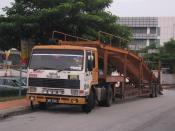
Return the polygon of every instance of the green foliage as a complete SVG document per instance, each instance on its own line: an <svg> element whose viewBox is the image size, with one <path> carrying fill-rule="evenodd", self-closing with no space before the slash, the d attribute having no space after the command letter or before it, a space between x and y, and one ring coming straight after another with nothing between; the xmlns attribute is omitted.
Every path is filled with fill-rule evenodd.
<svg viewBox="0 0 175 131"><path fill-rule="evenodd" d="M175 53L175 40L173 39L171 39L171 40L165 43L164 42L164 46L161 50L161 52L174 55Z"/></svg>
<svg viewBox="0 0 175 131"><path fill-rule="evenodd" d="M8 35L10 34L4 33L9 30L15 30L10 35L14 34L15 39L11 40L19 43L21 38L32 38L36 40L36 42L40 42L45 43L51 35L52 31L56 30L70 34L80 36L94 40L97 39L98 33L100 30L114 34L129 40L131 35L130 31L127 27L121 26L117 24L117 17L109 12L105 11L106 8L109 7L113 0L53 0L43 0L45 1L37 0L16 0L9 9L9 7L4 8L4 11L6 11L7 17L0 17L0 40L4 34ZM125 47L127 42L126 41L122 41L118 40L114 40L115 42L120 43ZM14 44L10 41L5 38L3 38L3 41L8 41L12 47ZM6 23L8 26L3 25ZM1 34L1 29L3 31ZM117 44L113 46L118 46ZM1 49L5 47L0 47Z"/></svg>
<svg viewBox="0 0 175 131"><path fill-rule="evenodd" d="M165 43L164 42L164 46L165 47L161 48L160 58L162 62L163 63L167 66L169 67L171 72L175 73L175 40L173 39L171 39L171 40Z"/></svg>
<svg viewBox="0 0 175 131"><path fill-rule="evenodd" d="M10 101L13 100L24 99L26 97L24 96L10 96L6 97L0 97L0 102Z"/></svg>
<svg viewBox="0 0 175 131"><path fill-rule="evenodd" d="M162 67L170 68L170 72L175 73L175 40L173 39L171 39L171 40L165 43L164 42L164 46L160 48L158 49L160 49L160 53L158 54L148 54L144 56L144 58L146 61L150 61L154 63L153 64L151 63L149 64L150 66L155 68L155 70L157 66L157 62L160 60L162 64Z"/></svg>
<svg viewBox="0 0 175 131"><path fill-rule="evenodd" d="M10 48L12 43L13 43L13 46L18 47L19 43L18 45L18 39L17 41L18 35L17 36L18 32L18 28L17 30L16 25L15 23L11 23L1 22L0 25L0 49L8 49Z"/></svg>
<svg viewBox="0 0 175 131"><path fill-rule="evenodd" d="M0 88L0 97L4 97L13 96L18 96L19 92L19 90L18 89L6 88ZM25 96L27 92L27 89L23 89L22 92L22 96Z"/></svg>
<svg viewBox="0 0 175 131"><path fill-rule="evenodd" d="M158 63L160 59L160 55L158 54L145 54L144 57L145 62L148 64L149 68L153 70L157 70L158 68Z"/></svg>

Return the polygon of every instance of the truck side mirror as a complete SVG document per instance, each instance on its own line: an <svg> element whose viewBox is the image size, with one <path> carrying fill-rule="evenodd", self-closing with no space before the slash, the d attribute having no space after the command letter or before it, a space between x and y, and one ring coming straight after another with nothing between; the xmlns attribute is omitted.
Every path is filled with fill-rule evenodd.
<svg viewBox="0 0 175 131"><path fill-rule="evenodd" d="M88 56L87 63L87 69L88 71L92 71L93 69L93 61L91 56Z"/></svg>
<svg viewBox="0 0 175 131"><path fill-rule="evenodd" d="M93 69L93 67L92 60L88 60L87 66L88 70L88 71L92 71Z"/></svg>

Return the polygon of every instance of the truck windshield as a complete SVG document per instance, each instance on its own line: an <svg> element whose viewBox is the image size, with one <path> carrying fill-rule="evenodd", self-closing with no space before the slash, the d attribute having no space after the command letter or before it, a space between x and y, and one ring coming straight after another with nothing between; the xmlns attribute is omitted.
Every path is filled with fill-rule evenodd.
<svg viewBox="0 0 175 131"><path fill-rule="evenodd" d="M58 50L52 49L35 49L32 54L30 62L30 64L29 68L32 69L36 70L41 69L57 70L60 71L66 70L71 71L79 71L83 70L83 66L84 52L80 50L70 50L56 49Z"/></svg>

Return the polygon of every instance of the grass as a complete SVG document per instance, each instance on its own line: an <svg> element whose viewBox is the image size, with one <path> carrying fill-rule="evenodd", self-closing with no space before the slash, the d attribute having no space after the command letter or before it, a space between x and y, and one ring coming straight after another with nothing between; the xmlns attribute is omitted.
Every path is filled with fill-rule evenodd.
<svg viewBox="0 0 175 131"><path fill-rule="evenodd" d="M26 97L24 96L12 96L8 97L0 97L0 102L3 102L8 101L22 99Z"/></svg>

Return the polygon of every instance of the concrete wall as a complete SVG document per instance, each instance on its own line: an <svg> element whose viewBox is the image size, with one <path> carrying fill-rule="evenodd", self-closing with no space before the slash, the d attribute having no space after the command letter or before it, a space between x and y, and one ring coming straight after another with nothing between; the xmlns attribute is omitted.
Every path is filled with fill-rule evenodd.
<svg viewBox="0 0 175 131"><path fill-rule="evenodd" d="M162 74L161 76L161 80L162 84L175 84L175 74Z"/></svg>
<svg viewBox="0 0 175 131"><path fill-rule="evenodd" d="M170 40L171 38L175 38L175 17L158 17L158 25L160 28L160 44L163 45L164 45L164 42L166 42Z"/></svg>
<svg viewBox="0 0 175 131"><path fill-rule="evenodd" d="M161 71L161 84L169 85L170 84L174 84L175 86L175 74L171 74L163 73ZM158 71L157 70L153 70L154 75L157 77L158 77Z"/></svg>

